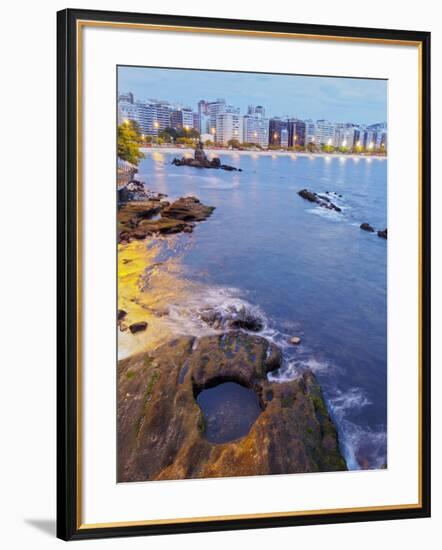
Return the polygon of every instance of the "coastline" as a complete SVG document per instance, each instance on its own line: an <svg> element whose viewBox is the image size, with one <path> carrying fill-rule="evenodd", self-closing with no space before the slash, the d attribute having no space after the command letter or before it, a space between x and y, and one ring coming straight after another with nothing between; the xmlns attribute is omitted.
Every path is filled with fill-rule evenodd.
<svg viewBox="0 0 442 550"><path fill-rule="evenodd" d="M346 154L340 153L315 153L288 151L274 150L253 151L251 150L238 150L219 148L204 148L209 159L219 155L240 156L251 156L257 158L262 156L279 157L289 157L293 159L305 157L313 159L316 158L361 159L368 159L387 160L389 156L379 155ZM174 147L154 146L152 147L143 147L139 149L143 154L166 153L170 153L183 156L192 155L195 151L193 147Z"/></svg>
<svg viewBox="0 0 442 550"><path fill-rule="evenodd" d="M119 358L117 368L118 408L117 422L118 454L118 478L120 482L153 480L248 476L326 471L346 471L347 466L340 449L337 429L325 403L320 385L311 370L290 381L276 381L267 375L280 369L283 361L281 349L263 334L264 323L251 306L240 298L221 294L223 300L230 298L229 305L223 309L211 293L214 289L186 279L179 264L183 245L178 234L163 234L156 230L152 234L120 240L118 247L118 343ZM259 405L256 419L242 437L228 437L220 443L211 441L207 434L214 422L197 400L197 396L208 388L221 388L228 385L247 389ZM229 423L236 419L225 420L232 406L227 399L215 423L216 429L229 430ZM187 231L179 230L186 241L190 238ZM131 331L135 325L146 325L138 331ZM179 198L173 205L182 204ZM238 401L238 414L242 409Z"/></svg>

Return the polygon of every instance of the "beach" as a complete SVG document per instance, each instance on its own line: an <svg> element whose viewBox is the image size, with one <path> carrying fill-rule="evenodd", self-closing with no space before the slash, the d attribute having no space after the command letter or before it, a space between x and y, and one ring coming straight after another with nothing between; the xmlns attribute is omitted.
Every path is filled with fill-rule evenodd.
<svg viewBox="0 0 442 550"><path fill-rule="evenodd" d="M209 158L217 157L220 155L260 156L281 157L287 157L328 158L375 159L386 160L386 155L370 155L334 153L316 153L276 150L263 150L259 151L219 148L213 147L204 149ZM170 153L178 156L183 155L188 155L193 156L194 152L194 148L190 147L186 147L152 146L153 147L143 147L140 149L143 154L150 154L155 152Z"/></svg>

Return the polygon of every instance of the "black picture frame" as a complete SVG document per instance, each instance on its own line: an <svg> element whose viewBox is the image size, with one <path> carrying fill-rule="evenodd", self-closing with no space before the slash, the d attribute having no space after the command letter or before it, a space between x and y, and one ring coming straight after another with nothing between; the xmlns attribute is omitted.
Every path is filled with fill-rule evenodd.
<svg viewBox="0 0 442 550"><path fill-rule="evenodd" d="M57 537L65 540L229 530L414 518L430 517L430 33L425 32L257 21L87 10L66 9L57 13L57 178L58 182L57 307L58 326L57 349ZM77 378L77 230L77 42L77 22L82 20L195 27L303 34L321 37L354 37L392 41L412 41L420 44L421 52L421 229L421 294L420 299L421 359L421 505L415 508L327 513L271 517L261 517L149 525L106 526L93 528L82 527L78 512L77 431L78 413L77 400L80 390Z"/></svg>

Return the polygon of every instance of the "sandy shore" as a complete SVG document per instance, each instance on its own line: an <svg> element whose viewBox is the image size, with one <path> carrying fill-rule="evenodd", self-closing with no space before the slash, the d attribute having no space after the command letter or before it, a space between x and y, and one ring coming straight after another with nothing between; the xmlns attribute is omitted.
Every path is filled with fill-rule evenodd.
<svg viewBox="0 0 442 550"><path fill-rule="evenodd" d="M210 160L213 156L225 155L234 156L244 156L244 155L256 157L262 156L279 157L287 157L295 158L300 157L317 158L336 158L369 159L375 158L381 160L387 159L387 157L378 155L371 155L369 156L353 154L327 153L314 153L272 150L264 151L238 150L233 150L218 148L204 148L205 151ZM183 148L177 147L151 147L139 149L145 154L164 153L172 153L178 156L193 155L194 149L190 147Z"/></svg>

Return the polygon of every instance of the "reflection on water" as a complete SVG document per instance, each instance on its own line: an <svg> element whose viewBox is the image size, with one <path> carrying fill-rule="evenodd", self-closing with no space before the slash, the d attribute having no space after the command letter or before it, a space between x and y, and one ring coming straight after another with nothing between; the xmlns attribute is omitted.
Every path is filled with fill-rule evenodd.
<svg viewBox="0 0 442 550"><path fill-rule="evenodd" d="M215 333L217 329L202 322L199 310L210 307L226 312L233 302L259 308L264 324L261 334L277 343L283 351L283 367L272 377L282 380L296 377L305 367L314 370L322 386L328 406L338 425L342 448L350 468L376 468L386 465L387 372L386 337L387 324L386 307L387 241L359 229L360 222L368 222L378 230L387 227L387 208L386 161L329 157L290 156L230 155L220 160L244 169L241 173L171 166L174 154L151 152L141 164L139 177L152 190L168 194L170 199L193 194L216 209L210 219L197 225L192 234L154 240L145 243L135 242L119 248L120 284L119 308L128 309L134 320L148 320L149 330L134 336L127 332L119 332L120 355L132 353L134 341L137 350L156 345L172 333L200 334ZM342 209L342 213L325 210L304 201L296 193L303 187L321 194L329 191ZM293 347L287 341L293 335L302 336L301 346ZM122 264L127 257L135 263Z"/></svg>
<svg viewBox="0 0 442 550"><path fill-rule="evenodd" d="M237 383L231 382L224 382L212 388L201 391L197 397L197 402L203 412L205 421L205 428L204 435L210 442L217 443L223 443L239 439L247 435L261 411L257 394L252 390L244 387Z"/></svg>

